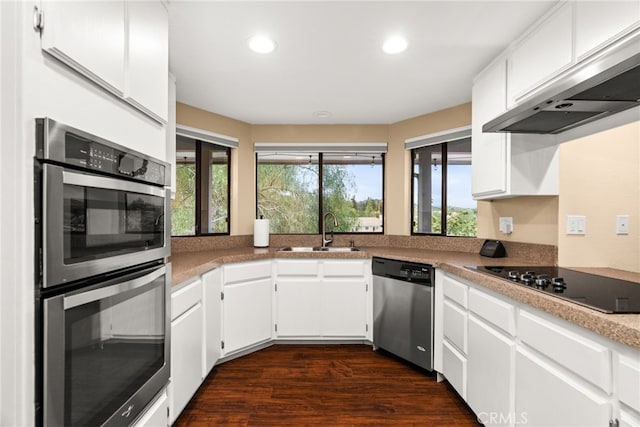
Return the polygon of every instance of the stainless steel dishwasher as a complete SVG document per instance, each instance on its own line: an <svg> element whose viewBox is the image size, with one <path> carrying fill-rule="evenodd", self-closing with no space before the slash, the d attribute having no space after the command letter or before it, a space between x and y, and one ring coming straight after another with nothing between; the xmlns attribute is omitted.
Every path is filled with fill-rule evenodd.
<svg viewBox="0 0 640 427"><path fill-rule="evenodd" d="M428 265L374 257L372 261L374 325L373 334L374 349L380 348L430 371L433 370L433 289L434 278L432 266Z"/></svg>

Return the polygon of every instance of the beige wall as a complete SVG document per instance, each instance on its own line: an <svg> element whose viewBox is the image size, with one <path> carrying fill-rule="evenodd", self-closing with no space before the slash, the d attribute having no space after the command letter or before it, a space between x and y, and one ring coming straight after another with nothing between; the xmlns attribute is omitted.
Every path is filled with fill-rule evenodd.
<svg viewBox="0 0 640 427"><path fill-rule="evenodd" d="M540 196L538 197L521 197L489 201L478 201L478 238L491 239L551 245L557 245L558 217L558 196ZM500 216L513 218L513 233L505 234L499 231L499 220Z"/></svg>
<svg viewBox="0 0 640 427"><path fill-rule="evenodd" d="M559 266L571 266L608 267L640 272L640 121L565 143L560 146L560 185L558 245L559 251ZM586 235L565 235L565 221L567 215L586 215ZM616 235L615 218L619 214L629 214L629 235Z"/></svg>

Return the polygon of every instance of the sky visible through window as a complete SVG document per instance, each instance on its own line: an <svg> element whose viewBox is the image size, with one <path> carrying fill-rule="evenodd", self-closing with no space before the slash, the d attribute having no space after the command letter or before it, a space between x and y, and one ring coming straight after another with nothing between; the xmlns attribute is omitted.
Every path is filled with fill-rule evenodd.
<svg viewBox="0 0 640 427"><path fill-rule="evenodd" d="M449 165L447 169L448 181L448 192L447 199L448 205L457 207L475 209L477 202L472 198L471 181L471 165ZM442 200L441 183L441 174L432 174L433 184L432 192L433 205L437 206L441 206Z"/></svg>

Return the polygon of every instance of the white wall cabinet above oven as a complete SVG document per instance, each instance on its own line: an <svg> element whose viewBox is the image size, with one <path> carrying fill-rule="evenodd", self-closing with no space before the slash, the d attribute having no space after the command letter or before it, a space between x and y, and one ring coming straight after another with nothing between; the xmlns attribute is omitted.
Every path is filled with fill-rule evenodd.
<svg viewBox="0 0 640 427"><path fill-rule="evenodd" d="M67 1L44 1L42 5L41 34L41 46L43 50L105 89L161 123L168 123L168 14L162 2L111 1L97 2Z"/></svg>

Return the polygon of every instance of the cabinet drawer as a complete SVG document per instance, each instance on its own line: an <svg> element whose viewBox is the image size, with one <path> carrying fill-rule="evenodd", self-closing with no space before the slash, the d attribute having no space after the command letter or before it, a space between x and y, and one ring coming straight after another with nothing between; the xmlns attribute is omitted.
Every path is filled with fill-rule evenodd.
<svg viewBox="0 0 640 427"><path fill-rule="evenodd" d="M271 277L271 261L264 261L266 262L244 263L232 264L224 266L223 275L224 284L239 282L243 282L262 279Z"/></svg>
<svg viewBox="0 0 640 427"><path fill-rule="evenodd" d="M466 400L467 368L467 362L466 358L448 343L444 341L443 346L443 374L451 385L453 386L461 397Z"/></svg>
<svg viewBox="0 0 640 427"><path fill-rule="evenodd" d="M454 279L450 278L449 276L445 276L443 280L443 293L445 297L457 303L466 309L468 306L468 286L459 282Z"/></svg>
<svg viewBox="0 0 640 427"><path fill-rule="evenodd" d="M543 319L528 312L521 310L519 314L518 325L518 335L521 341L541 352L552 360L579 375L608 393L610 393L612 387L610 374L611 370L611 358L610 351L605 347L594 342L555 323Z"/></svg>
<svg viewBox="0 0 640 427"><path fill-rule="evenodd" d="M515 307L510 304L476 289L469 290L469 309L488 322L508 333L514 337L516 332L515 321Z"/></svg>
<svg viewBox="0 0 640 427"><path fill-rule="evenodd" d="M195 305L202 300L202 284L201 280L197 280L189 284L172 293L171 298L171 320L174 320L187 311L187 310Z"/></svg>
<svg viewBox="0 0 640 427"><path fill-rule="evenodd" d="M635 410L640 412L640 362L637 357L635 360L624 356L620 356L617 367L618 383L618 395L620 400Z"/></svg>
<svg viewBox="0 0 640 427"><path fill-rule="evenodd" d="M324 261L324 277L353 277L355 276L360 277L364 276L364 262L360 261Z"/></svg>
<svg viewBox="0 0 640 427"><path fill-rule="evenodd" d="M277 260L277 276L317 276L319 273L319 262L315 260Z"/></svg>
<svg viewBox="0 0 640 427"><path fill-rule="evenodd" d="M443 333L445 338L459 350L466 354L467 350L467 313L457 306L445 299L443 309Z"/></svg>

